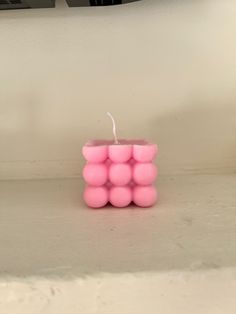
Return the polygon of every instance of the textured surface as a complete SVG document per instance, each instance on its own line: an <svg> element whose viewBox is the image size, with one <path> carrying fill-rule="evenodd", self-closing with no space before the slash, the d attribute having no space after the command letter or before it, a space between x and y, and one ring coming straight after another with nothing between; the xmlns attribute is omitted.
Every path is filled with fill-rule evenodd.
<svg viewBox="0 0 236 314"><path fill-rule="evenodd" d="M82 180L9 181L0 183L0 313L15 314L38 314L42 313L53 314L111 314L150 313L181 314L185 313L228 314L235 314L236 310L235 298L236 284L236 217L235 213L236 203L235 193L236 175L213 176L176 176L160 178L160 203L153 209L134 209L116 210L109 207L96 211L85 208L78 192L82 190Z"/></svg>
<svg viewBox="0 0 236 314"><path fill-rule="evenodd" d="M14 280L2 283L0 281L0 312L5 314L66 314L64 313L76 314L80 313L85 314L129 314L133 313L140 314L146 313L153 314L159 313L172 314L197 314L201 313L208 314L235 314L236 308L235 300L236 280L236 269L216 269L214 270L199 270L194 272L184 271L165 272L161 273L156 272L112 275L110 274L103 274L70 280L54 279L30 278L32 279Z"/></svg>
<svg viewBox="0 0 236 314"><path fill-rule="evenodd" d="M71 277L76 278L101 272L114 273L156 272L177 270L188 271L236 267L236 216L235 212L236 204L235 192L236 188L236 175L191 176L160 177L160 200L156 208L150 209L128 209L123 210L107 208L96 211L88 209L81 202L82 180L9 181L0 183L0 277L9 277L42 276L48 278L52 276L63 278Z"/></svg>

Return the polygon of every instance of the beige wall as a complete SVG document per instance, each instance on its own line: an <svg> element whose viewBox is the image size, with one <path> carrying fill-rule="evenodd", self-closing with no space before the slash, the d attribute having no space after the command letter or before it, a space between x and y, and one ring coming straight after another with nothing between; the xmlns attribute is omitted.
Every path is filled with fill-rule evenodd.
<svg viewBox="0 0 236 314"><path fill-rule="evenodd" d="M233 172L236 168L236 36L236 0L174 1L144 0L136 3L118 7L92 8L67 8L61 0L56 9L11 11L0 11L0 178L61 177L80 175L83 161L81 157L81 147L88 138L111 137L111 125L105 114L108 109L116 117L120 136L132 138L137 137L146 137L160 144L159 162L162 173L198 172Z"/></svg>

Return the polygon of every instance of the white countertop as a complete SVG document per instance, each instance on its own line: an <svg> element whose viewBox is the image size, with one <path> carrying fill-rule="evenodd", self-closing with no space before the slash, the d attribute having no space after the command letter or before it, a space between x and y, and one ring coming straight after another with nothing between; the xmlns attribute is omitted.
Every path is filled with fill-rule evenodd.
<svg viewBox="0 0 236 314"><path fill-rule="evenodd" d="M116 296L123 299L124 304L123 313L132 314L131 308L136 304L136 313L143 313L145 304L152 304L149 314L165 308L165 313L199 313L199 305L208 313L224 313L226 305L230 314L235 312L234 292L236 288L236 199L235 195L236 183L236 175L191 175L187 176L164 176L159 179L160 199L156 207L151 209L130 208L121 210L109 208L98 210L87 209L81 200L82 181L78 179L22 181L1 181L0 189L0 313L42 313L64 313L71 307L71 313L78 313L78 308L84 313L119 313L120 308ZM214 307L211 298L215 298ZM179 305L179 311L174 311Z"/></svg>
<svg viewBox="0 0 236 314"><path fill-rule="evenodd" d="M106 208L101 210L92 210L85 207L81 199L82 182L78 179L62 180L15 181L1 181L0 186L0 245L1 249L0 268L0 277L46 276L79 277L89 274L103 272L114 273L148 271L190 270L227 267L236 267L236 198L235 194L236 186L236 175L206 176L189 176L161 177L159 181L160 191L160 200L156 207L151 209L141 209L137 208L119 209Z"/></svg>
<svg viewBox="0 0 236 314"><path fill-rule="evenodd" d="M136 304L139 309L136 313L143 313L145 303L153 304L149 313L155 313L160 308L166 308L166 313L177 313L174 309L180 301L180 313L199 313L196 305L198 298L203 309L209 309L213 295L216 300L214 310L203 313L222 313L227 303L229 313L235 313L236 307L233 294L236 288L236 175L190 175L188 176L164 176L159 179L160 199L156 207L151 209L130 208L126 209L113 209L109 207L101 210L92 210L85 207L81 199L82 182L78 179L22 181L1 181L0 187L0 313L32 313L32 309L38 308L34 313L38 313L45 308L49 309L46 313L65 313L59 304L63 298L66 312L72 306L71 313L77 313L78 308L71 305L77 304L83 313L120 313L115 295L119 292L119 298L124 294L125 308L121 311L128 314L133 312L129 309ZM144 299L137 297L140 293L145 293ZM80 296L83 301L77 302Z"/></svg>

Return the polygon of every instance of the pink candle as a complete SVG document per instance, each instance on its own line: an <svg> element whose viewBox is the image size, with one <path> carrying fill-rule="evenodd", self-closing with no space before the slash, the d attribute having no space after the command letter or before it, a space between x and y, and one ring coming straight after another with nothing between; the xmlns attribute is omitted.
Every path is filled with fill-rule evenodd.
<svg viewBox="0 0 236 314"><path fill-rule="evenodd" d="M109 203L115 207L123 208L128 206L132 202L141 207L151 207L157 202L157 192L154 183L157 176L157 169L153 162L157 153L157 145L144 140L117 140L115 124L113 117L111 117L113 122L114 141L104 140L92 140L85 144L82 151L83 155L87 162L83 171L83 177L87 185L84 192L84 200L87 205L92 208L101 208L105 206Z"/></svg>

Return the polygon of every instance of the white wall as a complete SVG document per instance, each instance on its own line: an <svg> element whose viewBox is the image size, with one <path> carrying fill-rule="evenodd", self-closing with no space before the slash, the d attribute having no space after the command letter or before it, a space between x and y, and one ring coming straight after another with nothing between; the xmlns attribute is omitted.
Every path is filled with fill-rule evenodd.
<svg viewBox="0 0 236 314"><path fill-rule="evenodd" d="M0 178L63 177L80 175L83 161L81 157L81 147L88 138L111 137L111 125L105 114L108 109L116 117L120 136L132 138L137 137L146 137L155 141L160 145L159 165L162 173L194 172L198 173L231 172L236 170L236 88L236 0L178 1L144 0L139 2L118 7L90 8L67 8L63 1L58 1L57 9L10 11L0 11Z"/></svg>

